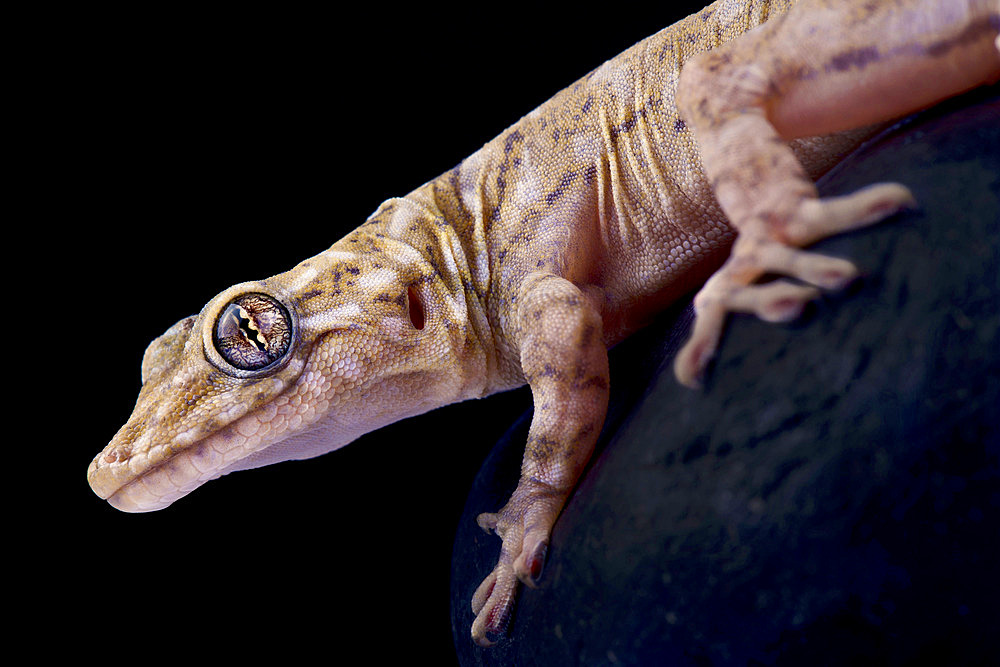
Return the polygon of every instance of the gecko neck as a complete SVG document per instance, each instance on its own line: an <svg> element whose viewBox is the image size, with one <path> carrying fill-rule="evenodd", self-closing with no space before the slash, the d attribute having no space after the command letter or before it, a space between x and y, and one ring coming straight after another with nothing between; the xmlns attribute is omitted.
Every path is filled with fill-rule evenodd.
<svg viewBox="0 0 1000 667"><path fill-rule="evenodd" d="M456 189L455 169L403 197L388 200L353 234L343 240L349 243L355 235L358 242L364 243L362 236L379 245L392 244L393 251L382 256L410 285L423 304L428 327L436 327L438 336L447 340L453 356L456 371L463 379L459 399L477 398L523 384L523 379L503 372L496 337L497 324L490 319L487 303L491 276L481 219L465 208Z"/></svg>

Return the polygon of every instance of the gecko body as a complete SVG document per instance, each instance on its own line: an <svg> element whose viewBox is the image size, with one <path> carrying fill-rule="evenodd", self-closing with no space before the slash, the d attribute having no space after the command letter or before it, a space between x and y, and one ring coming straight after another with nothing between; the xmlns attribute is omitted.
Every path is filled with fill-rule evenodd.
<svg viewBox="0 0 1000 667"><path fill-rule="evenodd" d="M232 286L149 344L142 363L143 384L133 414L88 469L93 490L122 511L161 509L208 480L230 472L330 452L383 425L445 405L529 384L535 408L518 486L504 509L480 516L479 524L503 537L498 565L474 595L472 636L482 644L505 626L519 581L532 586L541 574L551 528L585 466L604 419L610 382L606 350L676 299L698 287L696 328L675 362L680 381L695 385L717 342L727 312L748 311L770 320L790 320L820 288L840 288L856 274L849 261L811 254L798 248L831 234L876 222L914 201L905 187L884 183L836 200L819 200L811 183L887 120L1000 77L1000 4L996 0L860 2L723 0L648 38L568 87L455 167L404 197L388 200L363 224L328 249L280 275ZM765 273L787 274L800 282L754 283Z"/></svg>

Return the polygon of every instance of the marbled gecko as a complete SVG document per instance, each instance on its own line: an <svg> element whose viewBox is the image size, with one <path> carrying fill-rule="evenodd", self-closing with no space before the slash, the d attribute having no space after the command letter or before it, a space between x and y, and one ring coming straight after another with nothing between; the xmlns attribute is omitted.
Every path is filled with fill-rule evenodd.
<svg viewBox="0 0 1000 667"><path fill-rule="evenodd" d="M135 512L159 509L223 473L326 453L391 422L451 403L529 384L535 406L518 487L505 507L478 520L503 538L498 565L473 596L472 637L484 645L505 627L519 580L532 587L541 573L551 528L588 460L605 416L609 383L607 350L675 299L697 288L695 329L674 364L680 381L694 386L716 347L727 313L741 310L775 321L792 319L820 288L838 289L856 274L852 263L799 249L825 236L876 222L915 201L905 186L882 183L838 199L818 200L812 181L887 121L1000 77L1000 0L722 0L654 35L572 84L454 168L405 196L388 200L363 224L324 252L275 277L233 285L149 344L142 363L143 384L133 414L88 469L91 488L118 509ZM765 273L797 279L756 284Z"/></svg>

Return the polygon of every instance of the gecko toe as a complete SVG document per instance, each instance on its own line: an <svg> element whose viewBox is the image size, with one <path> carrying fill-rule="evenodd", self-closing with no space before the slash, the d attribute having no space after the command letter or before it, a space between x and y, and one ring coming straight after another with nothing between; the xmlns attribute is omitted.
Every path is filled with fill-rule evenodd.
<svg viewBox="0 0 1000 667"><path fill-rule="evenodd" d="M493 570L480 584L474 594L471 601L472 610L474 614L479 615L482 610L491 596L494 590L497 578L497 571Z"/></svg>
<svg viewBox="0 0 1000 667"><path fill-rule="evenodd" d="M869 226L897 213L917 207L916 199L908 188L898 183L877 183L846 195L823 198L811 198L803 201L795 218L788 223L784 230L785 237L791 243L800 247L833 235Z"/></svg>
<svg viewBox="0 0 1000 667"><path fill-rule="evenodd" d="M490 646L505 634L511 617L516 595L517 579L508 565L500 563L480 585L473 597L472 607L476 616L471 628L472 639L481 646Z"/></svg>
<svg viewBox="0 0 1000 667"><path fill-rule="evenodd" d="M541 542L536 547L532 553L530 558L526 560L528 580L530 586L536 587L543 573L548 549L548 542Z"/></svg>
<svg viewBox="0 0 1000 667"><path fill-rule="evenodd" d="M700 293L695 305L697 313L692 333L687 341L678 353L674 361L674 369L675 375L681 384L690 388L699 388L705 371L715 355L725 322L726 312L721 303L708 299L704 299Z"/></svg>
<svg viewBox="0 0 1000 667"><path fill-rule="evenodd" d="M515 573L520 581L531 588L537 587L544 569L545 561L548 549L548 540L542 540L530 548L525 548L515 561L514 566Z"/></svg>
<svg viewBox="0 0 1000 667"><path fill-rule="evenodd" d="M776 281L762 285L747 287L734 292L727 304L732 311L752 313L766 322L787 322L795 319L801 314L807 303L819 296L820 291L813 287L795 284L785 281Z"/></svg>
<svg viewBox="0 0 1000 667"><path fill-rule="evenodd" d="M485 531L485 532L490 533L494 532L500 519L500 515L497 513L482 513L477 516L477 525Z"/></svg>

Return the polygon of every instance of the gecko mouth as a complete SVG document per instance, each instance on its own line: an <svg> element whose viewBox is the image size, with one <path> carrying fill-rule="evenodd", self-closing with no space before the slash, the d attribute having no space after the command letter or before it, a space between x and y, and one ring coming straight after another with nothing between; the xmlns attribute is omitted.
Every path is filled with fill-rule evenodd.
<svg viewBox="0 0 1000 667"><path fill-rule="evenodd" d="M114 508L130 513L154 511L164 508L203 484L224 474L228 465L211 446L211 438L197 443L156 465L123 484L105 498ZM99 486L92 481L92 488Z"/></svg>
<svg viewBox="0 0 1000 667"><path fill-rule="evenodd" d="M170 443L146 447L124 456L119 453L114 441L93 460L88 470L88 480L95 493L109 502L113 507L126 512L148 512L164 508L208 481L219 477L239 466L240 462L281 439L270 428L264 428L258 413L251 413L221 429L189 444L181 444L176 439Z"/></svg>

